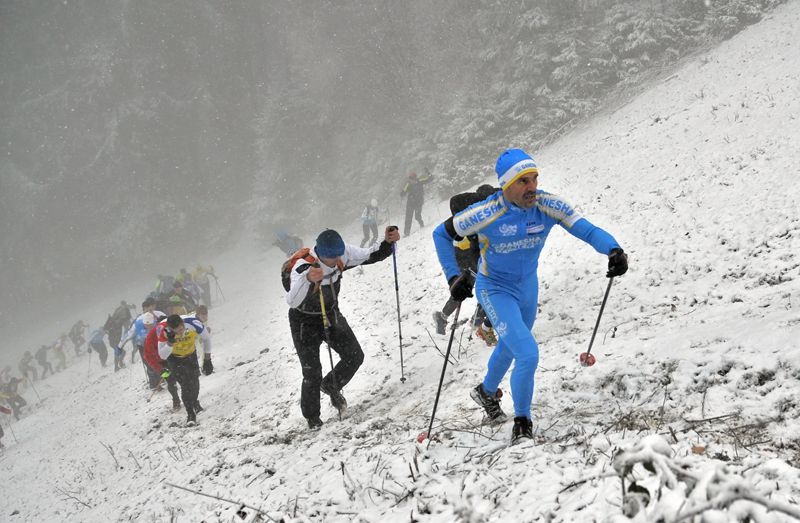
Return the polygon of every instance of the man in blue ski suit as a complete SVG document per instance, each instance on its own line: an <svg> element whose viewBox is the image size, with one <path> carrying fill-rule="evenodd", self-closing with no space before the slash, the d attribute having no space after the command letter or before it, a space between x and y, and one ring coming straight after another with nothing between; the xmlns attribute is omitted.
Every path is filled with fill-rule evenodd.
<svg viewBox="0 0 800 523"><path fill-rule="evenodd" d="M500 339L490 358L484 381L472 390L471 397L484 408L490 421L502 421L505 417L496 395L500 382L514 361L510 382L515 414L512 443L522 438L532 438L531 406L534 384L534 375L539 359L538 345L531 332L535 319L538 301L538 260L548 234L556 224L609 258L607 277L619 276L627 272L627 257L617 242L610 234L586 220L563 198L537 189L538 169L532 158L521 149L509 149L498 158L495 170L502 190L456 214L437 227L433 233L434 243L454 300L462 301L471 295L474 282L480 302ZM470 273L460 273L451 242L477 233L481 251L476 283Z"/></svg>

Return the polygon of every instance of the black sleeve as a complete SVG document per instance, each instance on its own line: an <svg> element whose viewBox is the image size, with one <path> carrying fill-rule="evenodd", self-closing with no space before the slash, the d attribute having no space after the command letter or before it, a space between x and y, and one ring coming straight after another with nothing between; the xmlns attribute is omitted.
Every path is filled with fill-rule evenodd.
<svg viewBox="0 0 800 523"><path fill-rule="evenodd" d="M454 227L453 222L453 217L451 216L443 223L445 230L451 238L455 241L460 241L464 238L457 234Z"/></svg>
<svg viewBox="0 0 800 523"><path fill-rule="evenodd" d="M384 240L383 240L380 245L378 250L372 253L367 260L359 265L367 265L375 263L383 260L391 256L393 251L392 244Z"/></svg>

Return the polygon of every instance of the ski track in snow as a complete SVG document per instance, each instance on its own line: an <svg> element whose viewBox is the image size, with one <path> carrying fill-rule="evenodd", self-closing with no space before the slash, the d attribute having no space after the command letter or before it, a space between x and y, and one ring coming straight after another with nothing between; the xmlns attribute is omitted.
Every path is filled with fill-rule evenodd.
<svg viewBox="0 0 800 523"><path fill-rule="evenodd" d="M414 441L428 424L442 362L425 329L444 352L448 338L436 335L430 318L447 297L428 227L402 240L398 252L406 382L401 384L392 260L344 274L341 308L365 350L365 363L344 391L351 408L341 422L323 394L323 429L309 434L299 409L300 368L291 343L283 292L278 283L279 254L227 253L216 264L228 301L210 310L217 373L201 379L202 412L196 428L184 428L185 412L173 413L166 391L148 401L140 363L117 374L83 358L37 387L41 403L30 389L23 394L34 407L13 427L19 444L6 429L0 521L168 521L353 521L622 521L619 479L596 479L567 488L573 482L609 473L611 453L653 433L665 435L675 453L702 468L726 462L773 499L793 503L800 497L800 376L799 207L800 69L796 49L800 36L800 3L792 1L759 24L677 69L672 75L617 110L591 120L534 156L542 167L541 188L567 197L592 221L613 233L630 254L631 271L615 281L595 345L597 365L581 369L577 355L586 349L606 283L603 257L562 231L553 231L540 263L540 310L535 330L541 352L534 402L534 442L508 448L511 423L488 427L467 393L481 380L490 351L464 329L457 331L452 364L447 370L430 449ZM261 508L269 517L239 506L173 488L167 482ZM506 378L504 408L513 411ZM473 314L474 300L468 300L461 316ZM360 236L354 227L345 238L355 244ZM702 455L691 454L693 444L707 447ZM763 521L786 521L772 512ZM444 208L426 210L428 221Z"/></svg>

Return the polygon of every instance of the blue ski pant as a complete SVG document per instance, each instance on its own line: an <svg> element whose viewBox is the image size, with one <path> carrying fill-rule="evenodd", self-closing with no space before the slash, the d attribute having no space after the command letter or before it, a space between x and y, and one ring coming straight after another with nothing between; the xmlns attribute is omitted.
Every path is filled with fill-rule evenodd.
<svg viewBox="0 0 800 523"><path fill-rule="evenodd" d="M483 383L484 391L490 395L494 395L501 381L514 361L510 381L515 417L531 417L531 406L534 388L534 376L539 360L539 352L537 343L531 331L536 317L538 301L538 282L536 276L526 278L512 286L502 285L479 275L476 285L477 299L484 309L498 336L499 340L488 361L488 368Z"/></svg>

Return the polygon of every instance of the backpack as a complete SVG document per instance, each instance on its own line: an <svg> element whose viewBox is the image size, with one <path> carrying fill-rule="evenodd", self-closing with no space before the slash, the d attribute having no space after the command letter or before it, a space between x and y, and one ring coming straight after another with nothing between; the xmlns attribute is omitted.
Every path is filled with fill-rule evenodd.
<svg viewBox="0 0 800 523"><path fill-rule="evenodd" d="M290 290L291 280L290 273L296 263L299 259L303 259L310 264L314 264L318 261L310 254L310 248L304 247L294 252L289 259L284 262L281 267L281 279L283 287L287 292Z"/></svg>
<svg viewBox="0 0 800 523"><path fill-rule="evenodd" d="M159 292L167 292L172 289L175 281L175 278L171 276L163 276L161 279L161 284L159 288Z"/></svg>

